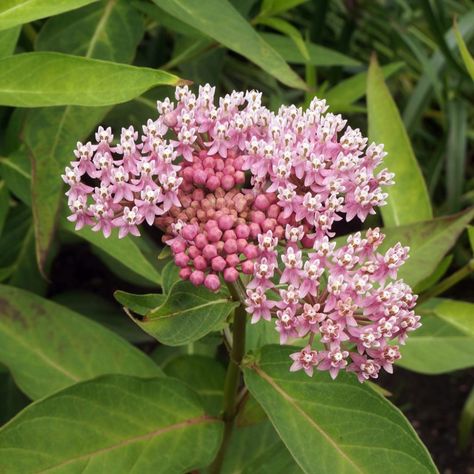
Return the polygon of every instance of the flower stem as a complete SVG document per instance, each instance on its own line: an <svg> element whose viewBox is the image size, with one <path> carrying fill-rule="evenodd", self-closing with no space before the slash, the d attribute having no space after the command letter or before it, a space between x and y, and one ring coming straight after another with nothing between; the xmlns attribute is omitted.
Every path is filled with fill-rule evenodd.
<svg viewBox="0 0 474 474"><path fill-rule="evenodd" d="M422 294L418 300L418 304L419 304L431 298L443 293L450 288L469 275L474 271L474 259L471 259L469 262L457 271L433 287L429 290Z"/></svg>
<svg viewBox="0 0 474 474"><path fill-rule="evenodd" d="M230 359L226 375L224 389L224 401L222 418L225 424L223 439L218 453L210 469L210 474L218 474L221 469L232 432L238 404L237 396L240 378L240 366L245 350L245 336L246 312L239 296L240 293L238 285L229 284L229 289L232 296L235 301L239 301L242 303L235 310L233 323L232 348L230 354Z"/></svg>

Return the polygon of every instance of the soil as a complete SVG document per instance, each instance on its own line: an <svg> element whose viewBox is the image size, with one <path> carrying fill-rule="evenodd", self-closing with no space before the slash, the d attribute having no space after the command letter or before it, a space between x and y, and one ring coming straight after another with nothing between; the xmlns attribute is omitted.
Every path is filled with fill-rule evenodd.
<svg viewBox="0 0 474 474"><path fill-rule="evenodd" d="M474 474L474 443L472 439L467 449L461 451L458 445L457 429L460 416L464 403L471 389L474 385L474 369L466 370L437 376L417 374L398 367L392 376L386 374L382 379L380 385L392 393L390 400L399 407L411 423L430 452L441 474Z"/></svg>

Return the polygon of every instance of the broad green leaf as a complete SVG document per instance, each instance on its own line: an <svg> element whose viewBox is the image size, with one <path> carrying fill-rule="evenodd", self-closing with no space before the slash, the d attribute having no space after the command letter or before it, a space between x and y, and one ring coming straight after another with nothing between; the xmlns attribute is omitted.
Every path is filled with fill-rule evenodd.
<svg viewBox="0 0 474 474"><path fill-rule="evenodd" d="M245 57L254 63L286 85L292 87L300 89L306 89L306 85L302 80L287 64L284 60L254 29L227 0L202 0L198 2L191 0L153 0L157 5L171 15L217 41L226 47Z"/></svg>
<svg viewBox="0 0 474 474"><path fill-rule="evenodd" d="M179 379L189 385L200 397L206 412L212 415L218 416L222 409L223 405L225 370L222 364L212 358L199 355L182 355L172 359L165 365L163 369L166 375Z"/></svg>
<svg viewBox="0 0 474 474"><path fill-rule="evenodd" d="M388 196L387 205L382 207L381 211L385 226L397 226L431 219L433 215L429 196L424 179L416 159L409 139L397 108L384 81L382 72L374 56L369 67L367 86L367 99L369 130L369 140L384 144L388 156L384 159L384 164L390 171L395 173L395 184L387 188Z"/></svg>
<svg viewBox="0 0 474 474"><path fill-rule="evenodd" d="M9 0L2 0L0 7L0 30L2 30L43 18L59 14L66 11L75 9L93 2L97 0L10 0Z"/></svg>
<svg viewBox="0 0 474 474"><path fill-rule="evenodd" d="M406 345L401 348L402 357L398 364L413 371L429 374L436 374L448 372L474 366L474 304L468 302L445 299L434 299L416 309L422 317L422 327L410 334Z"/></svg>
<svg viewBox="0 0 474 474"><path fill-rule="evenodd" d="M41 29L35 43L35 50L40 51L55 51L89 58L102 59L122 63L130 63L135 55L136 48L142 38L144 30L144 23L142 17L128 0L108 0L92 4L80 9L50 18Z"/></svg>
<svg viewBox="0 0 474 474"><path fill-rule="evenodd" d="M360 99L366 94L367 72L361 72L341 82L322 94L322 98L325 98L332 112L346 110L352 104ZM381 67L385 79L390 77L401 69L405 64L401 62L394 63Z"/></svg>
<svg viewBox="0 0 474 474"><path fill-rule="evenodd" d="M474 60L468 49L466 44L456 22L454 22L453 28L457 44L463 60L465 66L470 76L474 81Z"/></svg>
<svg viewBox="0 0 474 474"><path fill-rule="evenodd" d="M143 316L159 306L165 301L166 297L164 294L134 294L119 290L114 292L115 299L126 308L139 315Z"/></svg>
<svg viewBox="0 0 474 474"><path fill-rule="evenodd" d="M270 422L267 420L250 426L234 427L226 453L225 459L222 468L222 474L234 474L238 473L247 474L300 474L303 472L298 466L280 439Z"/></svg>
<svg viewBox="0 0 474 474"><path fill-rule="evenodd" d="M76 233L82 238L101 250L130 270L141 276L153 284L158 285L161 283L161 276L157 270L148 260L140 250L133 237L127 236L122 239L118 239L115 232L111 237L107 239L100 233L92 231L90 228L84 228L79 231L74 231L74 225L68 221L62 219L61 223L63 229L71 233Z"/></svg>
<svg viewBox="0 0 474 474"><path fill-rule="evenodd" d="M0 58L5 57L10 55L14 52L16 45L20 33L20 29L19 25L14 27L6 30L0 31Z"/></svg>
<svg viewBox="0 0 474 474"><path fill-rule="evenodd" d="M38 261L41 267L44 265L52 240L59 210L66 200L63 193L63 183L58 178L64 168L73 157L72 151L78 141L84 141L94 128L105 116L107 108L86 108L71 106L53 108L37 109L30 111L22 134L29 149L33 164L33 180L32 184L34 221ZM40 50L51 50L76 54L91 58L127 63L132 61L138 44L144 32L143 19L127 0L108 0L55 17L47 21L37 37L36 48Z"/></svg>
<svg viewBox="0 0 474 474"><path fill-rule="evenodd" d="M141 344L153 341L151 337L142 331L128 318L119 305L91 291L77 289L61 292L51 297L51 300L73 311L93 320L122 337L133 344Z"/></svg>
<svg viewBox="0 0 474 474"><path fill-rule="evenodd" d="M176 76L164 71L75 56L52 52L36 52L34 53L24 53L0 59L0 104L19 107L37 107L63 105L102 106L111 105L128 101L140 95L151 88L160 85L178 85L182 81Z"/></svg>
<svg viewBox="0 0 474 474"><path fill-rule="evenodd" d="M197 340L219 327L231 312L239 303L233 301L226 295L222 293L212 293L203 286L195 288L189 281L180 281L173 286L165 301L155 309L151 311L141 320L133 318L135 322L145 331L164 344L172 346L184 345Z"/></svg>
<svg viewBox="0 0 474 474"><path fill-rule="evenodd" d="M443 258L432 274L417 284L414 288L414 292L418 294L430 288L440 280L447 271L451 264L453 259L453 255L448 255Z"/></svg>
<svg viewBox="0 0 474 474"><path fill-rule="evenodd" d="M148 357L115 334L96 323L64 307L22 290L0 285L0 362L8 366L20 388L31 398L36 399L77 382L107 373L121 373L147 377L160 375L160 370Z"/></svg>
<svg viewBox="0 0 474 474"><path fill-rule="evenodd" d="M218 448L222 432L222 422L205 414L197 396L181 382L167 378L143 379L121 375L109 375L75 385L30 405L0 431L0 471L12 474L27 474L41 472L72 473L85 472L159 474L179 474L206 466L211 462Z"/></svg>
<svg viewBox="0 0 474 474"><path fill-rule="evenodd" d="M467 225L474 217L474 207L469 210L450 216L439 218L429 221L396 227L381 229L386 235L381 251L399 242L410 247L410 256L398 273L398 277L403 279L413 287L432 274L446 254L455 243Z"/></svg>
<svg viewBox="0 0 474 474"><path fill-rule="evenodd" d="M352 374L340 373L335 381L331 380L327 372L316 372L312 378L301 372L289 373L290 360L289 356L295 349L290 347L268 346L255 356L249 356L244 363L244 374L247 387L264 409L285 444L304 472L321 474L352 473L378 473L385 471L392 473L437 473L436 469L427 451L408 422L394 406L368 386L360 384Z"/></svg>
<svg viewBox="0 0 474 474"><path fill-rule="evenodd" d="M291 39L281 35L270 33L260 33L261 37L284 58L287 62L297 64L308 64L316 66L359 66L360 62L336 51L311 43L305 44L309 54L309 59L306 59Z"/></svg>

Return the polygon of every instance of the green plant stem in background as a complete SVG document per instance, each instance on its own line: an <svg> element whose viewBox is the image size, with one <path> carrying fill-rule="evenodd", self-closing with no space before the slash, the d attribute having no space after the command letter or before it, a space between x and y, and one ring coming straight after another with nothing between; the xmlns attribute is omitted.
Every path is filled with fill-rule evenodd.
<svg viewBox="0 0 474 474"><path fill-rule="evenodd" d="M224 396L223 413L222 417L225 423L223 439L221 445L214 462L211 467L210 472L213 474L219 473L224 460L227 447L229 443L233 428L234 420L237 410L237 395L241 372L240 366L245 350L245 337L246 313L241 296L242 290L240 280L234 284L229 284L228 287L233 299L243 303L235 309L233 325L232 347L230 353L230 360L227 370L224 388Z"/></svg>
<svg viewBox="0 0 474 474"><path fill-rule="evenodd" d="M471 259L467 264L451 275L433 287L428 291L424 293L420 296L418 300L418 304L422 303L426 301L430 298L437 296L443 293L450 288L469 275L474 271L474 259Z"/></svg>

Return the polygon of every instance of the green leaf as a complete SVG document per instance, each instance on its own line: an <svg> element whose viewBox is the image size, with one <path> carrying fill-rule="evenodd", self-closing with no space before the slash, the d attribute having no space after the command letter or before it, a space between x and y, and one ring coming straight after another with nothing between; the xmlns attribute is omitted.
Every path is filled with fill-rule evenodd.
<svg viewBox="0 0 474 474"><path fill-rule="evenodd" d="M145 331L164 344L172 346L184 345L197 340L216 329L239 303L233 301L223 293L213 293L203 287L195 287L188 281L180 281L173 286L165 301L155 309L149 312L142 320L134 319L137 324Z"/></svg>
<svg viewBox="0 0 474 474"><path fill-rule="evenodd" d="M172 260L166 264L163 269L162 274L162 288L164 293L169 293L173 285L177 282L181 280L179 276L180 267L175 264L173 260Z"/></svg>
<svg viewBox="0 0 474 474"><path fill-rule="evenodd" d="M274 15L280 13L282 13L308 1L309 0L265 0L262 2L261 15Z"/></svg>
<svg viewBox="0 0 474 474"><path fill-rule="evenodd" d="M150 282L156 285L160 285L161 281L161 276L157 270L147 259L140 250L133 237L127 236L122 239L118 239L115 232L108 240L102 234L93 231L89 228L84 228L79 231L74 231L74 225L68 221L62 219L61 223L64 230L76 234L104 252L130 270L141 276Z"/></svg>
<svg viewBox="0 0 474 474"><path fill-rule="evenodd" d="M0 361L8 366L20 388L34 400L77 382L107 373L122 373L148 377L160 375L160 370L148 357L115 334L96 323L64 307L22 290L0 285Z"/></svg>
<svg viewBox="0 0 474 474"><path fill-rule="evenodd" d="M338 111L345 111L352 104L366 95L367 72L362 72L340 82L326 92L322 93L322 98L325 98L332 112ZM390 77L401 69L405 64L401 62L397 62L386 65L381 68L385 79Z"/></svg>
<svg viewBox="0 0 474 474"><path fill-rule="evenodd" d="M234 474L238 473L247 474L300 474L303 472L298 466L280 439L270 422L267 420L251 426L239 427L234 427L221 471L222 474Z"/></svg>
<svg viewBox="0 0 474 474"><path fill-rule="evenodd" d="M10 202L10 197L8 189L4 181L0 181L0 237L3 232L4 227L6 219L8 214Z"/></svg>
<svg viewBox="0 0 474 474"><path fill-rule="evenodd" d="M443 258L432 274L418 283L414 289L415 294L419 294L425 291L430 288L438 282L448 270L451 264L453 259L453 255L448 255Z"/></svg>
<svg viewBox="0 0 474 474"><path fill-rule="evenodd" d="M176 378L184 382L192 388L200 397L206 412L217 417L222 409L224 392L225 370L222 364L212 358L199 355L182 355L172 359L165 365L163 369L167 376Z"/></svg>
<svg viewBox="0 0 474 474"><path fill-rule="evenodd" d="M0 431L0 471L12 474L24 474L49 471L60 473L91 472L157 474L183 473L205 466L211 462L218 448L222 432L222 422L205 414L197 396L181 382L167 378L153 379L143 379L127 376L109 375L73 386L29 406Z"/></svg>
<svg viewBox="0 0 474 474"><path fill-rule="evenodd" d="M474 217L474 207L461 213L424 222L392 228L381 229L386 235L381 251L399 242L410 247L410 257L398 273L398 277L403 279L413 287L432 274L446 254L455 243L467 225Z"/></svg>
<svg viewBox="0 0 474 474"><path fill-rule="evenodd" d="M466 44L455 20L454 23L453 28L457 44L462 58L466 68L470 76L474 81L474 60L468 49Z"/></svg>
<svg viewBox="0 0 474 474"><path fill-rule="evenodd" d="M9 0L3 0L0 6L0 31L18 25L30 22L39 19L55 15L70 10L75 9L93 2L97 0L10 0Z"/></svg>
<svg viewBox="0 0 474 474"><path fill-rule="evenodd" d="M305 60L308 62L310 58L306 43L305 42L300 31L297 28L287 21L280 18L274 17L264 17L258 19L258 23L269 27L281 33L289 38L294 44Z"/></svg>
<svg viewBox="0 0 474 474"><path fill-rule="evenodd" d="M65 105L102 106L111 105L128 101L140 95L151 88L160 85L177 85L182 82L178 77L164 71L75 56L52 52L36 52L34 53L24 53L0 59L0 104L18 107L35 107Z"/></svg>
<svg viewBox="0 0 474 474"><path fill-rule="evenodd" d="M284 58L287 62L295 64L308 64L316 66L360 66L360 62L343 54L325 47L317 45L313 43L305 43L309 54L309 59L306 59L292 40L282 35L270 33L260 33L261 37Z"/></svg>
<svg viewBox="0 0 474 474"><path fill-rule="evenodd" d="M455 212L461 208L461 202L465 177L466 161L466 154L468 119L468 112L465 101L461 99L455 98L448 101L447 108L447 121L448 133L446 149L446 188L447 192L446 201L446 205L449 212Z"/></svg>
<svg viewBox="0 0 474 474"><path fill-rule="evenodd" d="M124 313L120 306L97 294L90 291L76 289L62 292L54 295L51 299L55 302L99 323L128 341L134 344L139 344L148 343L154 341L151 337L139 329Z"/></svg>
<svg viewBox="0 0 474 474"><path fill-rule="evenodd" d="M20 28L21 27L17 26L6 30L0 31L0 58L4 57L9 56L14 52L20 32Z"/></svg>
<svg viewBox="0 0 474 474"><path fill-rule="evenodd" d="M469 446L469 442L470 442L474 428L474 386L473 386L464 404L461 414L458 426L458 431L459 445L462 450L466 450Z"/></svg>
<svg viewBox="0 0 474 474"><path fill-rule="evenodd" d="M0 426L7 422L28 404L29 400L17 387L13 378L9 372L0 370L0 399L2 402L0 405Z"/></svg>
<svg viewBox="0 0 474 474"><path fill-rule="evenodd" d="M87 108L68 106L57 108L36 109L29 112L23 133L24 139L29 149L33 165L33 180L32 184L34 221L38 262L42 269L51 245L60 208L66 201L63 192L63 183L58 177L73 156L72 151L78 141L84 141L94 128L105 116L107 108ZM140 15L127 0L110 0L88 6L50 19L46 23L37 37L36 48L40 50L49 50L72 53L90 58L109 60L126 63L132 61L138 44L144 32L143 20Z"/></svg>
<svg viewBox="0 0 474 474"><path fill-rule="evenodd" d="M198 2L191 0L153 0L158 6L174 17L198 30L246 58L283 83L288 86L300 89L306 89L306 85L302 80L287 64L283 59L254 29L227 0L202 0Z"/></svg>
<svg viewBox="0 0 474 474"><path fill-rule="evenodd" d="M468 302L445 299L433 299L416 309L422 317L422 326L416 331L410 334L407 344L401 348L402 358L397 364L417 372L428 374L439 374L474 366L474 304Z"/></svg>
<svg viewBox="0 0 474 474"><path fill-rule="evenodd" d="M432 219L432 210L429 196L424 179L414 154L411 144L397 108L384 81L382 72L375 57L373 57L369 69L367 84L367 97L369 132L369 139L378 143L383 143L388 154L383 164L391 171L395 173L395 185L387 188L388 195L387 204L380 209L386 226L396 226Z"/></svg>
<svg viewBox="0 0 474 474"><path fill-rule="evenodd" d="M42 295L46 291L47 283L42 277L37 266L35 256L35 243L32 222L31 210L23 205L17 205L9 214L6 223L6 227L4 232L0 239L0 281L7 281L10 285L28 290Z"/></svg>
<svg viewBox="0 0 474 474"><path fill-rule="evenodd" d="M26 153L22 151L18 151L7 158L0 158L0 173L9 191L17 197L21 201L31 207L31 194L30 190L31 180L31 168L30 161Z"/></svg>
<svg viewBox="0 0 474 474"><path fill-rule="evenodd" d="M472 252L474 253L474 226L469 225L467 228L469 240Z"/></svg>
<svg viewBox="0 0 474 474"><path fill-rule="evenodd" d="M432 76L440 77L446 65L446 59L443 53L439 50L435 52L430 60L430 66L427 71L422 75L417 84L410 97L403 112L403 120L408 131L414 130L417 122L425 109L430 102L433 92L433 85ZM474 11L471 9L459 19L459 31L467 42L474 36ZM454 30L450 29L445 35L446 42L449 49L452 50L457 47Z"/></svg>
<svg viewBox="0 0 474 474"><path fill-rule="evenodd" d="M414 430L400 412L379 394L369 387L358 383L352 374L340 373L335 381L331 380L328 373L317 372L311 379L301 372L289 373L290 360L289 355L296 349L289 347L267 346L254 358L248 357L245 363L244 374L247 387L264 409L285 444L302 469L307 473L378 473L385 469L392 473L437 473L436 468Z"/></svg>
<svg viewBox="0 0 474 474"><path fill-rule="evenodd" d="M118 290L114 292L115 299L126 308L139 315L145 315L165 302L166 296L162 294L142 294L140 295Z"/></svg>

